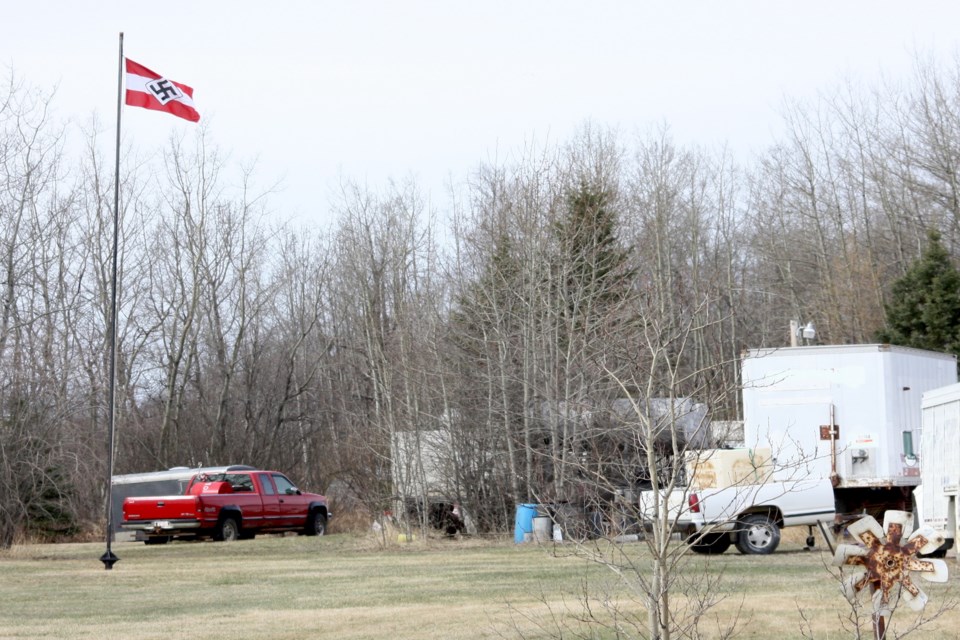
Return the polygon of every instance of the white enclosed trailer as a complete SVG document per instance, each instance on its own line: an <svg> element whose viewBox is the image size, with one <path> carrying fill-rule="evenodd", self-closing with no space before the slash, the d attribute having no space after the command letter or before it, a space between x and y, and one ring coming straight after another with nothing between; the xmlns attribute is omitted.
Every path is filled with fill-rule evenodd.
<svg viewBox="0 0 960 640"><path fill-rule="evenodd" d="M922 463L921 474L922 483L915 493L922 523L944 533L947 542L946 548L954 547L957 534L957 503L960 492L960 384L953 384L924 393L922 404L922 432L919 449Z"/></svg>
<svg viewBox="0 0 960 640"><path fill-rule="evenodd" d="M882 344L839 345L749 350L742 361L744 441L771 448L774 460L773 481L782 481L804 477L829 480L833 486L837 513L873 513L892 508L910 509L912 489L920 483L919 442L923 393L957 382L956 357L948 354Z"/></svg>
<svg viewBox="0 0 960 640"><path fill-rule="evenodd" d="M911 510L913 489L921 482L920 459L914 445L920 441L922 394L957 382L956 359L953 355L881 344L813 346L747 350L741 368L745 452L757 459L756 452L763 452L763 464L757 464L755 474L763 478L720 486L694 486L701 475L698 468L688 473L694 482L687 490L667 497L675 526L694 540L693 551L720 554L734 542L742 553L770 554L779 542L779 528L853 519L863 514L878 515L889 509ZM697 456L698 464L722 459L706 450Z"/></svg>

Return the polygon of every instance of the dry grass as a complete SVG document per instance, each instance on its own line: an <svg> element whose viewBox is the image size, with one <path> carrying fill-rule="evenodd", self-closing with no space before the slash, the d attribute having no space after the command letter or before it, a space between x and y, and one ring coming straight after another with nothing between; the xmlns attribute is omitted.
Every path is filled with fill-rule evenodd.
<svg viewBox="0 0 960 640"><path fill-rule="evenodd" d="M642 613L642 609L607 570L571 556L567 545L554 550L512 544L510 540L431 540L399 545L396 538L332 535L324 538L266 537L235 543L178 543L154 548L135 543L113 545L121 560L112 571L105 571L98 560L104 544L23 545L0 554L0 638L230 638L291 640L311 637L364 638L487 638L550 637L554 625L576 626L575 618L582 611L578 597L582 584L596 598L609 592L627 612ZM818 552L801 551L802 544L788 539L773 557L745 557L732 552L713 558L691 556L688 575L722 575L718 616L721 623L739 615L741 638L801 638L805 615L816 639L852 638L837 622L848 610ZM960 615L953 610L915 638L956 637ZM923 584L934 606L951 598L949 586ZM643 562L643 544L631 548ZM587 637L614 637L600 632Z"/></svg>

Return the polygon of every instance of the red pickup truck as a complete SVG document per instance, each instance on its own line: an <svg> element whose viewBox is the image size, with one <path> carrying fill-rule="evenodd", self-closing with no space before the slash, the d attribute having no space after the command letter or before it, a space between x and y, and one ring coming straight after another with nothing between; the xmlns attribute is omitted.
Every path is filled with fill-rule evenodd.
<svg viewBox="0 0 960 640"><path fill-rule="evenodd" d="M136 532L138 540L144 540L146 544L163 544L175 538L182 539L212 538L221 541L252 538L258 533L298 531L306 535L324 535L330 514L325 496L301 492L284 474L273 471L249 470L231 470L225 472L195 475L182 495L145 497L129 497L124 500L122 528Z"/></svg>

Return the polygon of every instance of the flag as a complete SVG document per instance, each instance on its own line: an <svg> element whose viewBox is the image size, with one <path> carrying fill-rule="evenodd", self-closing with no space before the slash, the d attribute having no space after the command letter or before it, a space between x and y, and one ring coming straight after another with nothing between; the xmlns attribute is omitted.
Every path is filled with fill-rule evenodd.
<svg viewBox="0 0 960 640"><path fill-rule="evenodd" d="M187 85L170 80L127 58L125 62L126 78L126 104L153 110L166 112L196 123L201 119L193 101L193 89Z"/></svg>

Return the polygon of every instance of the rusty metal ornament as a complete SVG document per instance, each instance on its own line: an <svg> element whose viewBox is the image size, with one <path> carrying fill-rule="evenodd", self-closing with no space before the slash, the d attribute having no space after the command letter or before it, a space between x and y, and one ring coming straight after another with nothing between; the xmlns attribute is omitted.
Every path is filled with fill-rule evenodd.
<svg viewBox="0 0 960 640"><path fill-rule="evenodd" d="M942 560L915 557L919 553L930 554L944 543L943 535L927 526L911 533L913 520L912 513L901 511L887 511L884 516L884 525L882 529L875 518L867 516L848 526L848 532L862 544L839 544L834 557L834 566L850 569L854 572L842 582L841 589L851 604L865 588L869 588L875 614L888 618L901 597L913 611L923 610L928 597L911 579L915 574L930 582L946 582L948 577L947 564ZM905 544L900 543L909 534Z"/></svg>

